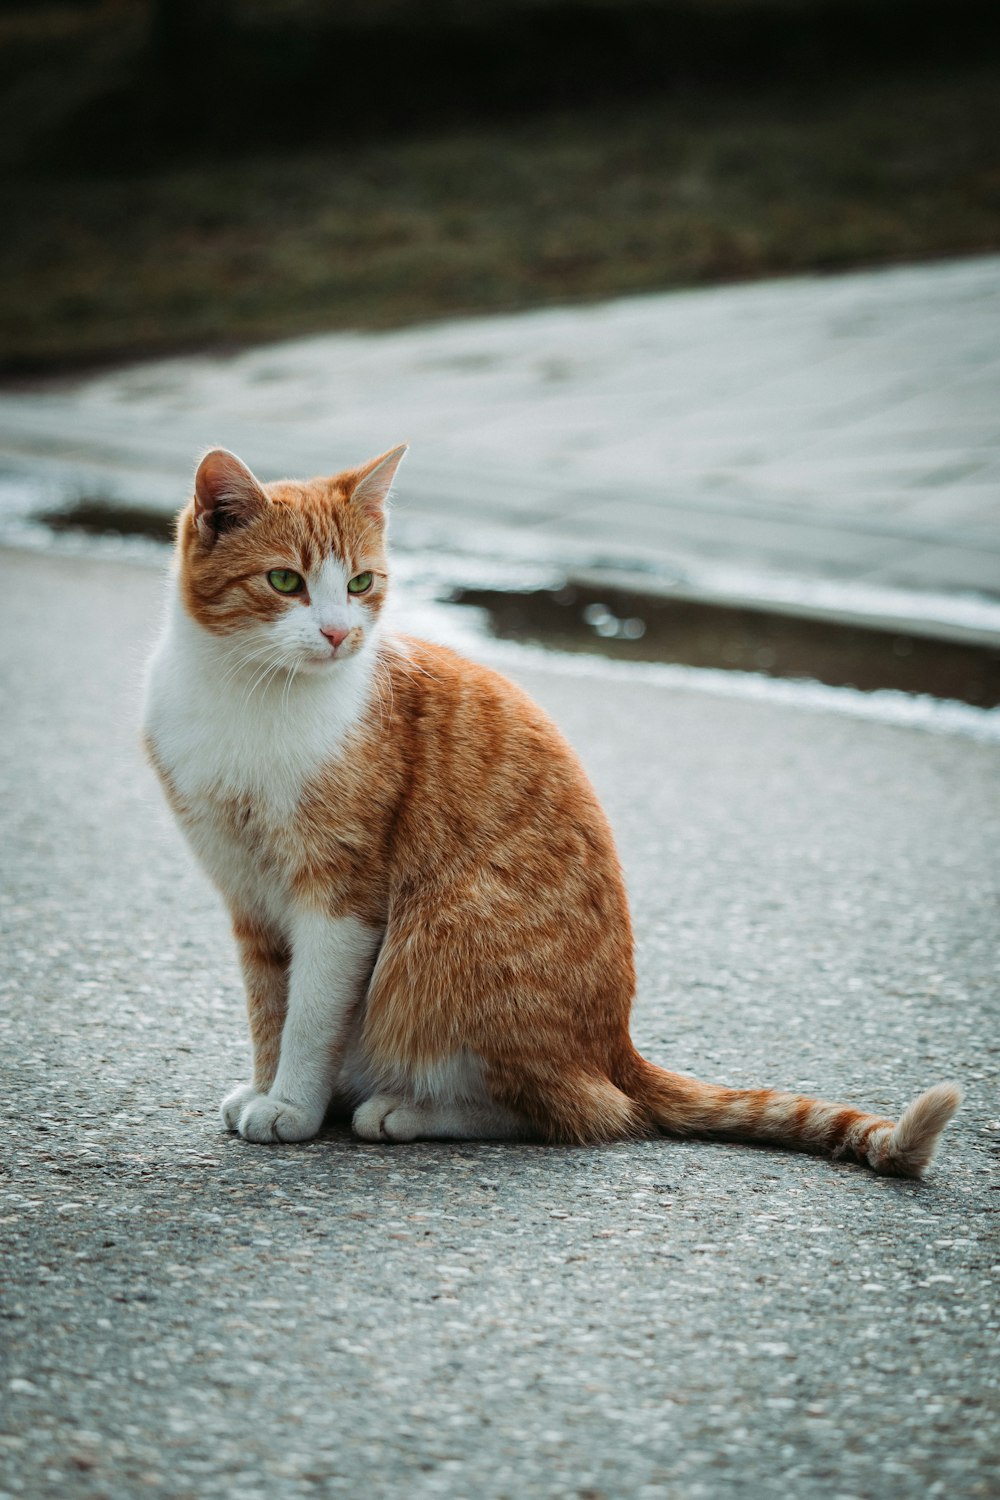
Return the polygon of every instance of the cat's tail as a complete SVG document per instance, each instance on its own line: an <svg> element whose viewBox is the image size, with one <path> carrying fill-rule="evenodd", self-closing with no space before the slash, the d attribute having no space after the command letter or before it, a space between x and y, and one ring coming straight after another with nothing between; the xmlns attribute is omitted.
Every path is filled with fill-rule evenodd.
<svg viewBox="0 0 1000 1500"><path fill-rule="evenodd" d="M931 1160L939 1137L961 1102L961 1089L954 1083L936 1084L912 1102L896 1122L846 1106L772 1089L732 1089L709 1084L662 1069L639 1058L637 1074L627 1088L661 1131L680 1136L714 1137L765 1143L854 1159L885 1175L920 1177Z"/></svg>

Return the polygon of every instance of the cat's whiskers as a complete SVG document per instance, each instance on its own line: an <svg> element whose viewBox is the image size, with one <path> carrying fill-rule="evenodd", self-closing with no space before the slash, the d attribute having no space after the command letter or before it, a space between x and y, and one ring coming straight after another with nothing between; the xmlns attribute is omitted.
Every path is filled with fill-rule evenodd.
<svg viewBox="0 0 1000 1500"><path fill-rule="evenodd" d="M251 700L258 687L265 684L280 671L294 664L298 658L298 653L285 649L278 658L265 665L263 669L257 676L241 702L241 710L248 708Z"/></svg>
<svg viewBox="0 0 1000 1500"><path fill-rule="evenodd" d="M266 658L273 658L274 646L272 642L263 642L242 652L236 660L232 661L219 681L220 688L227 685L246 669L255 670L257 665Z"/></svg>
<svg viewBox="0 0 1000 1500"><path fill-rule="evenodd" d="M292 662L290 669L287 674L281 701L282 714L288 709L291 686L301 665L301 660L297 658Z"/></svg>
<svg viewBox="0 0 1000 1500"><path fill-rule="evenodd" d="M388 697L388 716L390 723L394 710L394 693L391 675L387 663L379 656L376 661L373 684L377 698L381 731L386 730L386 697Z"/></svg>
<svg viewBox="0 0 1000 1500"><path fill-rule="evenodd" d="M417 663L404 651L397 651L395 659L399 670L413 681L417 680L418 676L422 676L432 683L437 683L439 679L432 673Z"/></svg>

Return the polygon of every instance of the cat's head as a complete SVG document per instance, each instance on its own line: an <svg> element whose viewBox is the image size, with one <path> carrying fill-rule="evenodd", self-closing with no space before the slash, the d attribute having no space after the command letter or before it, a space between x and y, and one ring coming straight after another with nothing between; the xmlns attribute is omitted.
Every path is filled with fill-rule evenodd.
<svg viewBox="0 0 1000 1500"><path fill-rule="evenodd" d="M247 665L322 672L355 655L371 637L386 595L385 506L395 472L406 449L404 444L361 466L329 478L261 484L235 455L219 448L208 453L198 467L193 498L179 516L177 541L181 598L190 617L214 637L231 639L234 649L246 652Z"/></svg>

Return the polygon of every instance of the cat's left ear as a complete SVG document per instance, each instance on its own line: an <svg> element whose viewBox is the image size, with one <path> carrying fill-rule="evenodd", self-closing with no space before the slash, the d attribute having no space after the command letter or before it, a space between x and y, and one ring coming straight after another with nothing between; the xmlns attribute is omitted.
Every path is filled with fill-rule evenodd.
<svg viewBox="0 0 1000 1500"><path fill-rule="evenodd" d="M357 507L373 520L384 521L386 504L400 461L407 450L408 444L402 444L352 471L346 477L349 488L348 498L351 504Z"/></svg>
<svg viewBox="0 0 1000 1500"><path fill-rule="evenodd" d="M203 540L211 544L224 532L246 524L270 503L260 484L250 470L237 456L225 449L213 449L201 459L195 478L194 516L197 529Z"/></svg>

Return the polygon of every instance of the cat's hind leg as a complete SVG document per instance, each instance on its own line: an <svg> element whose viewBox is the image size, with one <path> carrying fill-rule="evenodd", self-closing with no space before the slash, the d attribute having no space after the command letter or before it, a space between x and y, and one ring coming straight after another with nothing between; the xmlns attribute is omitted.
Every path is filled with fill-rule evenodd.
<svg viewBox="0 0 1000 1500"><path fill-rule="evenodd" d="M483 1140L529 1139L534 1133L527 1117L497 1100L487 1086L480 1056L467 1049L462 1049L400 1069L381 1072L381 1087L374 1085L368 1098L356 1109L353 1119L354 1132L367 1141L405 1142L422 1139Z"/></svg>
<svg viewBox="0 0 1000 1500"><path fill-rule="evenodd" d="M406 1142L421 1139L483 1140L529 1139L533 1133L525 1120L499 1104L459 1102L419 1101L392 1094L380 1094L371 1097L359 1106L353 1117L353 1128L356 1135L369 1142Z"/></svg>

